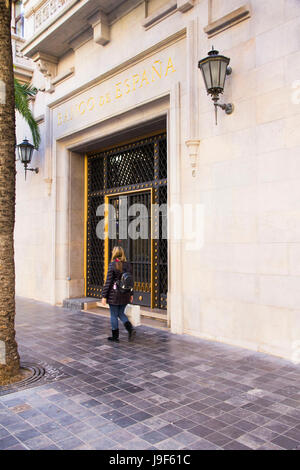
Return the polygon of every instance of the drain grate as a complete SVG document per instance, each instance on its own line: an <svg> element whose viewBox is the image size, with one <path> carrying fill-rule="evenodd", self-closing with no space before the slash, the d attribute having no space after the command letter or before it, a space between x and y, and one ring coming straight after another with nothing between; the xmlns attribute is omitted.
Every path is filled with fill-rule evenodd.
<svg viewBox="0 0 300 470"><path fill-rule="evenodd" d="M62 369L63 368L55 367L48 363L42 362L38 363L26 362L21 362L21 368L28 370L32 373L27 377L21 381L10 384L4 386L0 386L0 396L1 396L37 386L43 385L49 383L69 377Z"/></svg>

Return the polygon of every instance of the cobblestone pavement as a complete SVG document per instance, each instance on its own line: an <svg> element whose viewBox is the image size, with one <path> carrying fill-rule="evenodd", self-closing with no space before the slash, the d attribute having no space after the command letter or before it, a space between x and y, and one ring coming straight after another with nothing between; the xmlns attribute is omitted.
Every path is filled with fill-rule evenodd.
<svg viewBox="0 0 300 470"><path fill-rule="evenodd" d="M107 318L81 312L75 312L19 297L17 301L17 340L22 361L47 364L65 375L20 391L0 396L0 449L160 449L201 449L300 449L300 366L275 357L231 346L185 336L179 336L144 326L138 327L136 341L128 343L126 332L120 324L120 344L110 344L106 339L111 327Z"/></svg>

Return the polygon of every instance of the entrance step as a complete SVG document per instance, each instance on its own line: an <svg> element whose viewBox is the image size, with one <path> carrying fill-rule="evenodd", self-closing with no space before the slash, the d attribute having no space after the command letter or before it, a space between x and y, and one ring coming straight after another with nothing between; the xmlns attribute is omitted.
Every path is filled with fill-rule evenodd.
<svg viewBox="0 0 300 470"><path fill-rule="evenodd" d="M79 298L74 298L64 299L63 302L63 308L66 308L72 310L81 310L85 309L85 306L92 306L97 304L95 303L99 302L99 298L88 297L83 297Z"/></svg>
<svg viewBox="0 0 300 470"><path fill-rule="evenodd" d="M140 311L141 316L147 317L148 318L159 319L159 320L167 322L167 312L166 310L156 309L152 309L148 307L141 306Z"/></svg>
<svg viewBox="0 0 300 470"><path fill-rule="evenodd" d="M141 306L140 309L140 315L146 317L156 319L167 322L167 312L166 310L156 309L152 309L148 307ZM84 310L88 310L96 308L109 308L108 304L104 307L101 302L102 301L96 300L98 301L91 301L84 303L83 311Z"/></svg>
<svg viewBox="0 0 300 470"><path fill-rule="evenodd" d="M109 318L110 316L109 308L102 306L101 307L85 308L83 311L86 313L91 313L100 315Z"/></svg>
<svg viewBox="0 0 300 470"><path fill-rule="evenodd" d="M143 326L147 326L164 330L166 330L168 331L169 329L167 325L167 321L163 320L150 318L146 317L141 317L141 323Z"/></svg>
<svg viewBox="0 0 300 470"><path fill-rule="evenodd" d="M167 326L167 318L162 319L160 318L155 317L151 317L147 311L147 315L144 315L142 309L140 312L140 324L142 325L165 330L170 330ZM84 313L89 313L97 315L106 316L104 317L110 318L110 314L108 305L104 307L103 305L91 308L90 306L86 306L82 311L86 312Z"/></svg>
<svg viewBox="0 0 300 470"><path fill-rule="evenodd" d="M87 297L83 297L81 298L77 298L65 299L63 302L63 307L76 311L77 310L83 311L87 313L91 313L100 315L110 318L109 305L103 306L99 298ZM152 309L148 307L140 306L140 314L141 324L147 326L168 330L167 312L166 310L156 309Z"/></svg>

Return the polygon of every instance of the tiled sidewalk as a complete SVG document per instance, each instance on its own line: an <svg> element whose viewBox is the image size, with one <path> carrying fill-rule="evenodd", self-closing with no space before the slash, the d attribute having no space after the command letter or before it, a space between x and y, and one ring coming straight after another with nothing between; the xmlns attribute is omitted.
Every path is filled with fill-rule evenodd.
<svg viewBox="0 0 300 470"><path fill-rule="evenodd" d="M129 343L124 329L120 324L120 344L112 344L106 340L110 327L108 319L85 313L71 311L24 299L17 299L17 337L21 359L35 363L43 361L67 374L66 378L0 397L0 449L200 449L300 449L300 366L278 358L234 347L184 336L175 336L165 331L139 326L135 342Z"/></svg>

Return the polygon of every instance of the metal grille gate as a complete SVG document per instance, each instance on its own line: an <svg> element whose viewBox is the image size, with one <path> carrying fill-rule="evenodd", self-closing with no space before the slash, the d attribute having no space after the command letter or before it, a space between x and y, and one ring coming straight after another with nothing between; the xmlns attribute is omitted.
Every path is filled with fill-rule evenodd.
<svg viewBox="0 0 300 470"><path fill-rule="evenodd" d="M123 246L126 255L132 264L135 284L135 294L134 303L164 309L167 305L168 275L168 245L166 234L162 235L162 224L165 214L161 212L157 213L151 211L152 204L167 204L167 153L166 134L164 133L131 144L88 156L87 161L87 222L86 295L100 298L105 278L105 272L107 268L113 246L117 244ZM131 223L132 216L120 211L121 204L126 202L128 208L132 204L141 203L145 205L148 210L148 238L132 240L119 233L120 217L127 217L127 225ZM113 218L108 217L108 227L103 222L103 213L97 213L97 208L105 202L111 204L115 209ZM159 237L151 239L151 230L159 224ZM111 238L110 224L115 221L117 229ZM106 241L104 235L105 231L110 234Z"/></svg>

